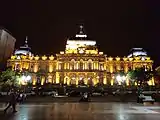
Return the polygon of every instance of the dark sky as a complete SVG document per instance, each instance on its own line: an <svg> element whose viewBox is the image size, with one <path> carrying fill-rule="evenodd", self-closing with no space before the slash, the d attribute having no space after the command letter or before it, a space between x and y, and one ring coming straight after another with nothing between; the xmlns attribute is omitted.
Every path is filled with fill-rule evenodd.
<svg viewBox="0 0 160 120"><path fill-rule="evenodd" d="M127 56L129 50L133 47L142 47L148 51L148 52L155 61L156 65L160 63L160 46L159 42L160 38L160 4L159 0L105 0L105 2L89 0L77 0L71 1L67 0L63 1L55 2L55 0L2 0L0 6L0 26L3 26L9 30L17 40L16 45L17 48L24 43L25 36L27 35L29 39L29 44L32 48L33 52L39 54L52 54L59 53L60 50L64 50L67 37L74 36L78 29L77 25L83 21L87 35L96 40L100 50L104 52L109 56Z"/></svg>

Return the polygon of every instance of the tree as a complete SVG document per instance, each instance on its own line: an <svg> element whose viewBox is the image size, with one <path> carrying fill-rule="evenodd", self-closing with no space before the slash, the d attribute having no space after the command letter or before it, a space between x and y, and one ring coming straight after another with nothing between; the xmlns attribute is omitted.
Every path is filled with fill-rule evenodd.
<svg viewBox="0 0 160 120"><path fill-rule="evenodd" d="M147 71L143 68L137 68L134 70L129 71L127 75L132 82L136 82L135 81L140 84L140 86L144 85L145 84L152 78L153 74L153 72L151 71Z"/></svg>
<svg viewBox="0 0 160 120"><path fill-rule="evenodd" d="M4 85L11 86L17 86L18 84L17 77L18 73L16 71L12 71L12 69L11 68L7 68L6 70L1 73L0 78L0 83Z"/></svg>
<svg viewBox="0 0 160 120"><path fill-rule="evenodd" d="M121 70L117 72L116 71L115 76L120 75L121 76L125 76L127 74L123 73L125 72Z"/></svg>
<svg viewBox="0 0 160 120"><path fill-rule="evenodd" d="M159 88L160 84L160 67L159 67L155 69L154 74L155 82L158 86Z"/></svg>

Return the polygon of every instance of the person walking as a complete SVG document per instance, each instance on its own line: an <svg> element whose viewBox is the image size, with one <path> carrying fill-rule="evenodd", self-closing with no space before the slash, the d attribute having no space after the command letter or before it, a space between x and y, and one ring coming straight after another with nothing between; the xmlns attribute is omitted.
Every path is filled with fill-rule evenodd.
<svg viewBox="0 0 160 120"><path fill-rule="evenodd" d="M13 112L17 112L16 109L17 97L16 92L14 92L10 94L10 98L8 106L4 109L4 113L6 113L8 109L12 106Z"/></svg>

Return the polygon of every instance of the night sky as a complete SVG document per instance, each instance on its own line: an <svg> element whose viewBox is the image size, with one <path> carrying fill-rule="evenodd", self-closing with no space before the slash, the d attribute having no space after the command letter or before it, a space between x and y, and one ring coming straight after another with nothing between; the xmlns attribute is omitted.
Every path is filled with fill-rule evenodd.
<svg viewBox="0 0 160 120"><path fill-rule="evenodd" d="M160 65L160 43L159 45L160 37L160 4L159 0L105 0L105 2L98 1L96 2L89 0L77 0L71 1L67 0L63 1L55 2L55 0L3 0L0 4L0 25L8 29L13 35L17 40L16 44L16 48L24 44L25 36L28 36L29 44L32 49L33 53L42 55L45 54L54 54L65 49L65 44L68 37L74 36L78 30L78 26L80 23L84 23L85 30L90 38L92 38L97 41L98 48L109 56L127 56L129 51L133 47L143 47L155 61L155 65Z"/></svg>

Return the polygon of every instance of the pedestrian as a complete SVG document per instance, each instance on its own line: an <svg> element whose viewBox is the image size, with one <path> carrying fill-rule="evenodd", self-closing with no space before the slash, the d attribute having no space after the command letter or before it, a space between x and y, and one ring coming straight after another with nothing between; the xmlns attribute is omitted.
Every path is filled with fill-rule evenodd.
<svg viewBox="0 0 160 120"><path fill-rule="evenodd" d="M4 109L5 114L6 113L8 109L12 106L13 112L18 112L16 110L17 96L15 91L10 94L10 98L8 106Z"/></svg>
<svg viewBox="0 0 160 120"><path fill-rule="evenodd" d="M19 103L22 103L23 101L23 93L21 93L17 96L19 97L17 98Z"/></svg>

